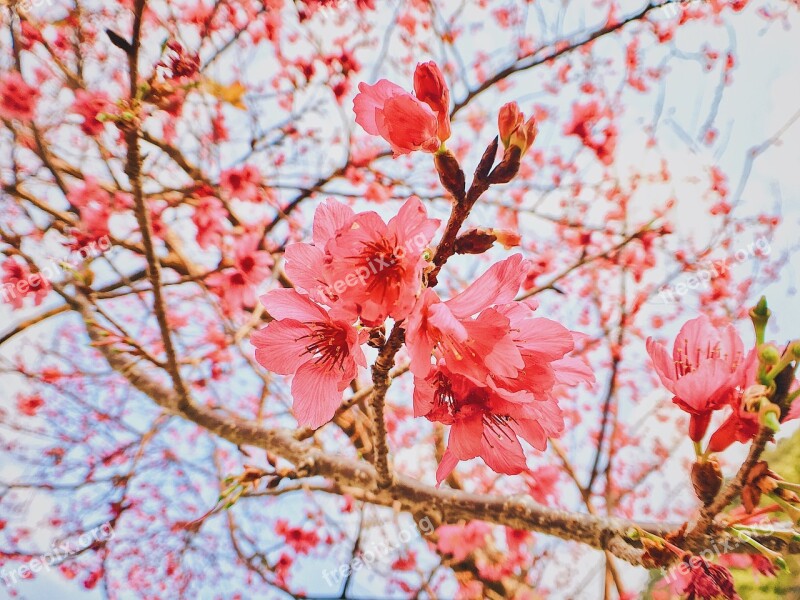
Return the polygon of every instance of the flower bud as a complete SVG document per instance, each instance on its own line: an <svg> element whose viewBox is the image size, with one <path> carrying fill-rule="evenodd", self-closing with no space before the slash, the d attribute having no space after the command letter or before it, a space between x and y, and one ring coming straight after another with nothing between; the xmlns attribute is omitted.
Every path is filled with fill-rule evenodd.
<svg viewBox="0 0 800 600"><path fill-rule="evenodd" d="M782 354L774 344L762 344L758 350L759 361L767 365L774 365L778 363Z"/></svg>
<svg viewBox="0 0 800 600"><path fill-rule="evenodd" d="M692 466L691 477L694 489L697 496L706 507L711 504L719 491L723 480L720 466L716 458L712 456L703 462L697 462Z"/></svg>
<svg viewBox="0 0 800 600"><path fill-rule="evenodd" d="M515 130L519 128L523 123L523 117L516 102L511 102L501 106L498 116L498 126L500 138L504 148L508 147L510 142L511 136Z"/></svg>
<svg viewBox="0 0 800 600"><path fill-rule="evenodd" d="M443 152L437 152L434 156L434 163L441 182L443 186L457 201L461 201L465 195L465 176L456 158L448 149Z"/></svg>
<svg viewBox="0 0 800 600"><path fill-rule="evenodd" d="M522 156L528 150L533 143L538 132L537 124L535 119L532 115L526 122L517 104L513 102L504 105L500 110L498 117L498 126L501 141L507 150L511 145L519 148Z"/></svg>
<svg viewBox="0 0 800 600"><path fill-rule="evenodd" d="M753 323L756 336L756 343L760 344L764 342L765 331L767 323L771 315L771 312L768 307L766 298L762 296L756 305L749 310L749 315Z"/></svg>
<svg viewBox="0 0 800 600"><path fill-rule="evenodd" d="M454 247L457 254L481 254L489 250L497 239L491 230L481 229L472 229L463 234L456 239Z"/></svg>
<svg viewBox="0 0 800 600"><path fill-rule="evenodd" d="M450 136L450 124L449 115L450 93L441 71L434 61L417 64L414 75L414 88L417 99L427 104L437 114L438 128L438 136L441 141L446 141Z"/></svg>

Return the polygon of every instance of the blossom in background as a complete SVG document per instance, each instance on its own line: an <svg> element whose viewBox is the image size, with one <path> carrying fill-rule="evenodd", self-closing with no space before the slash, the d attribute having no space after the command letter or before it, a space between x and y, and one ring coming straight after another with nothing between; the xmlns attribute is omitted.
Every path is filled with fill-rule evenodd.
<svg viewBox="0 0 800 600"><path fill-rule="evenodd" d="M285 519L278 519L276 523L275 530L276 534L282 537L288 545L294 549L299 554L308 554L319 544L320 538L316 531L307 531L300 527L291 526Z"/></svg>
<svg viewBox="0 0 800 600"><path fill-rule="evenodd" d="M106 112L113 106L110 98L107 93L100 91L92 92L80 89L75 91L75 99L72 105L72 111L81 116L83 120L80 126L84 134L94 137L98 135L104 130L104 123L97 117L102 113Z"/></svg>
<svg viewBox="0 0 800 600"><path fill-rule="evenodd" d="M315 300L330 306L334 315L352 321L359 318L364 325L372 327L381 325L388 316L398 320L405 318L413 307L422 284L422 271L427 262L423 254L439 226L439 220L428 218L426 209L418 198L409 198L397 214L387 223L375 212L354 213L351 208L332 200L318 206L314 219L313 244L299 243L288 246L285 253L287 274L294 284Z"/></svg>
<svg viewBox="0 0 800 600"><path fill-rule="evenodd" d="M316 429L331 420L342 399L342 392L357 375L358 367L366 367L366 359L360 346L366 339L365 331L361 333L349 322L332 318L327 311L296 291L289 289L278 289L267 293L260 299L274 320L264 328L251 334L251 342L256 348L256 360L267 369L279 374L294 375L291 388L294 412L300 424Z"/></svg>
<svg viewBox="0 0 800 600"><path fill-rule="evenodd" d="M597 101L593 100L583 104L574 104L572 112L572 120L564 126L564 134L577 136L586 147L592 150L600 161L606 165L611 164L616 146L618 134L616 126L612 120L613 114L609 108L602 109ZM608 122L604 127L597 125L602 121Z"/></svg>
<svg viewBox="0 0 800 600"><path fill-rule="evenodd" d="M36 416L36 415L44 404L43 398L38 394L34 394L32 395L22 395L17 398L17 408L20 413L30 417Z"/></svg>
<svg viewBox="0 0 800 600"><path fill-rule="evenodd" d="M82 184L76 185L69 190L67 198L71 205L79 210L80 221L72 233L73 240L71 245L72 249L80 248L109 235L109 226L108 222L111 214L111 207L112 197L110 193L101 187L93 177L87 176Z"/></svg>
<svg viewBox="0 0 800 600"><path fill-rule="evenodd" d="M492 534L492 526L484 521L471 521L464 525L442 525L436 529L437 539L437 547L440 552L452 555L455 561L463 561L474 549L486 547L486 538Z"/></svg>
<svg viewBox="0 0 800 600"><path fill-rule="evenodd" d="M391 146L395 156L418 150L432 153L437 151L450 134L449 113L449 92L439 68L433 62L417 65L415 73L415 96L383 78L373 85L359 83L359 92L354 99L354 110L357 122L368 134L382 136Z"/></svg>
<svg viewBox="0 0 800 600"><path fill-rule="evenodd" d="M199 246L204 249L218 245L225 230L225 224L227 216L227 212L219 199L209 195L201 197L198 201L192 216L192 220L197 229L196 239Z"/></svg>
<svg viewBox="0 0 800 600"><path fill-rule="evenodd" d="M15 71L10 71L0 78L0 117L9 119L32 120L40 94L39 90L27 84L20 73Z"/></svg>
<svg viewBox="0 0 800 600"><path fill-rule="evenodd" d="M39 306L49 293L50 283L40 274L31 273L28 267L9 256L2 264L2 274L0 290L2 299L17 309L22 308L24 298L29 295L33 295L34 305Z"/></svg>
<svg viewBox="0 0 800 600"><path fill-rule="evenodd" d="M223 307L227 313L232 314L248 306L254 306L256 297L254 289L270 275L270 268L274 262L270 253L259 249L260 236L256 233L251 233L238 238L234 252L234 262L233 267L213 274L206 278L206 282L222 299Z"/></svg>
<svg viewBox="0 0 800 600"><path fill-rule="evenodd" d="M260 202L262 199L261 189L262 177L258 170L255 166L246 164L238 168L233 168L222 171L220 175L220 186L228 193L230 197L243 201L252 202Z"/></svg>
<svg viewBox="0 0 800 600"><path fill-rule="evenodd" d="M745 356L742 341L732 324L720 329L714 327L707 316L703 315L687 322L681 329L674 343L672 357L663 345L648 337L646 347L662 383L674 395L673 400L680 408L690 414L689 436L694 441L700 441L706 432L712 413L730 402L738 387L742 385L756 358L755 351Z"/></svg>

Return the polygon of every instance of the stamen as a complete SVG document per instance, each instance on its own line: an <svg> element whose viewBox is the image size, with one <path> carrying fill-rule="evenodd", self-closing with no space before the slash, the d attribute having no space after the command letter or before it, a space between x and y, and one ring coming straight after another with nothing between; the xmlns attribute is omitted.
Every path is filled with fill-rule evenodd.
<svg viewBox="0 0 800 600"><path fill-rule="evenodd" d="M329 370L337 369L344 371L344 364L349 355L349 350L346 331L329 323L321 322L309 324L310 332L296 339L298 341L306 339L311 340L305 347L305 352L311 355L314 359L315 364L322 364Z"/></svg>

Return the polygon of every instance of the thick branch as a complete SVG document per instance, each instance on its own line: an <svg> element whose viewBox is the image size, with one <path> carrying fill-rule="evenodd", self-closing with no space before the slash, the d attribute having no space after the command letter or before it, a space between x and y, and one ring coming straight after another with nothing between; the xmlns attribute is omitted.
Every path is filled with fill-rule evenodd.
<svg viewBox="0 0 800 600"><path fill-rule="evenodd" d="M211 410L191 403L182 406L177 393L149 376L131 360L108 345L98 347L112 368L122 375L136 388L168 411L189 420L235 445L257 447L271 452L291 462L312 476L322 476L334 482L340 491L376 505L391 506L398 510L429 516L436 523L456 523L462 520L482 520L518 529L534 531L585 544L598 549L611 551L614 555L633 564L641 564L641 548L625 536L630 528L636 526L661 536L676 528L677 524L654 525L613 518L574 513L540 506L527 496L505 498L446 489L438 489L398 473L391 488L379 489L377 470L367 463L336 455L295 439L292 431L284 429L267 429L251 422L233 417L223 417ZM71 303L83 315L91 338L99 341L101 329L94 324L90 304L78 297ZM722 533L712 538L705 536L692 545L695 549L712 548L714 544L722 548L729 535ZM758 538L767 546L785 551L800 553L800 542L785 546L780 541L769 538ZM749 552L749 546L738 545L737 552Z"/></svg>

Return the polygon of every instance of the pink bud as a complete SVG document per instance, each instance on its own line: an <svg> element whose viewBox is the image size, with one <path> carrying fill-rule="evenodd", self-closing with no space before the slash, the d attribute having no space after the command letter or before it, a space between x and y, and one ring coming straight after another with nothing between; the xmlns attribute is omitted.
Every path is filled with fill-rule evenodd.
<svg viewBox="0 0 800 600"><path fill-rule="evenodd" d="M491 231L495 236L497 241L507 250L521 245L521 237L519 233L510 230L502 229L492 229Z"/></svg>
<svg viewBox="0 0 800 600"><path fill-rule="evenodd" d="M530 148L538 132L537 124L535 119L532 115L525 123L524 118L524 114L520 112L516 102L512 102L506 104L501 107L498 117L498 126L501 140L505 148L512 146L517 146L523 155Z"/></svg>
<svg viewBox="0 0 800 600"><path fill-rule="evenodd" d="M534 117L532 116L511 135L510 145L519 147L523 155L533 143L538 132L537 124Z"/></svg>
<svg viewBox="0 0 800 600"><path fill-rule="evenodd" d="M414 90L417 98L431 107L437 115L438 127L438 136L441 141L447 140L450 136L450 124L449 115L450 93L441 71L434 61L417 64L414 75Z"/></svg>
<svg viewBox="0 0 800 600"><path fill-rule="evenodd" d="M506 149L509 145L511 135L522 125L523 117L516 102L511 102L501 106L498 117L498 125L501 142Z"/></svg>

